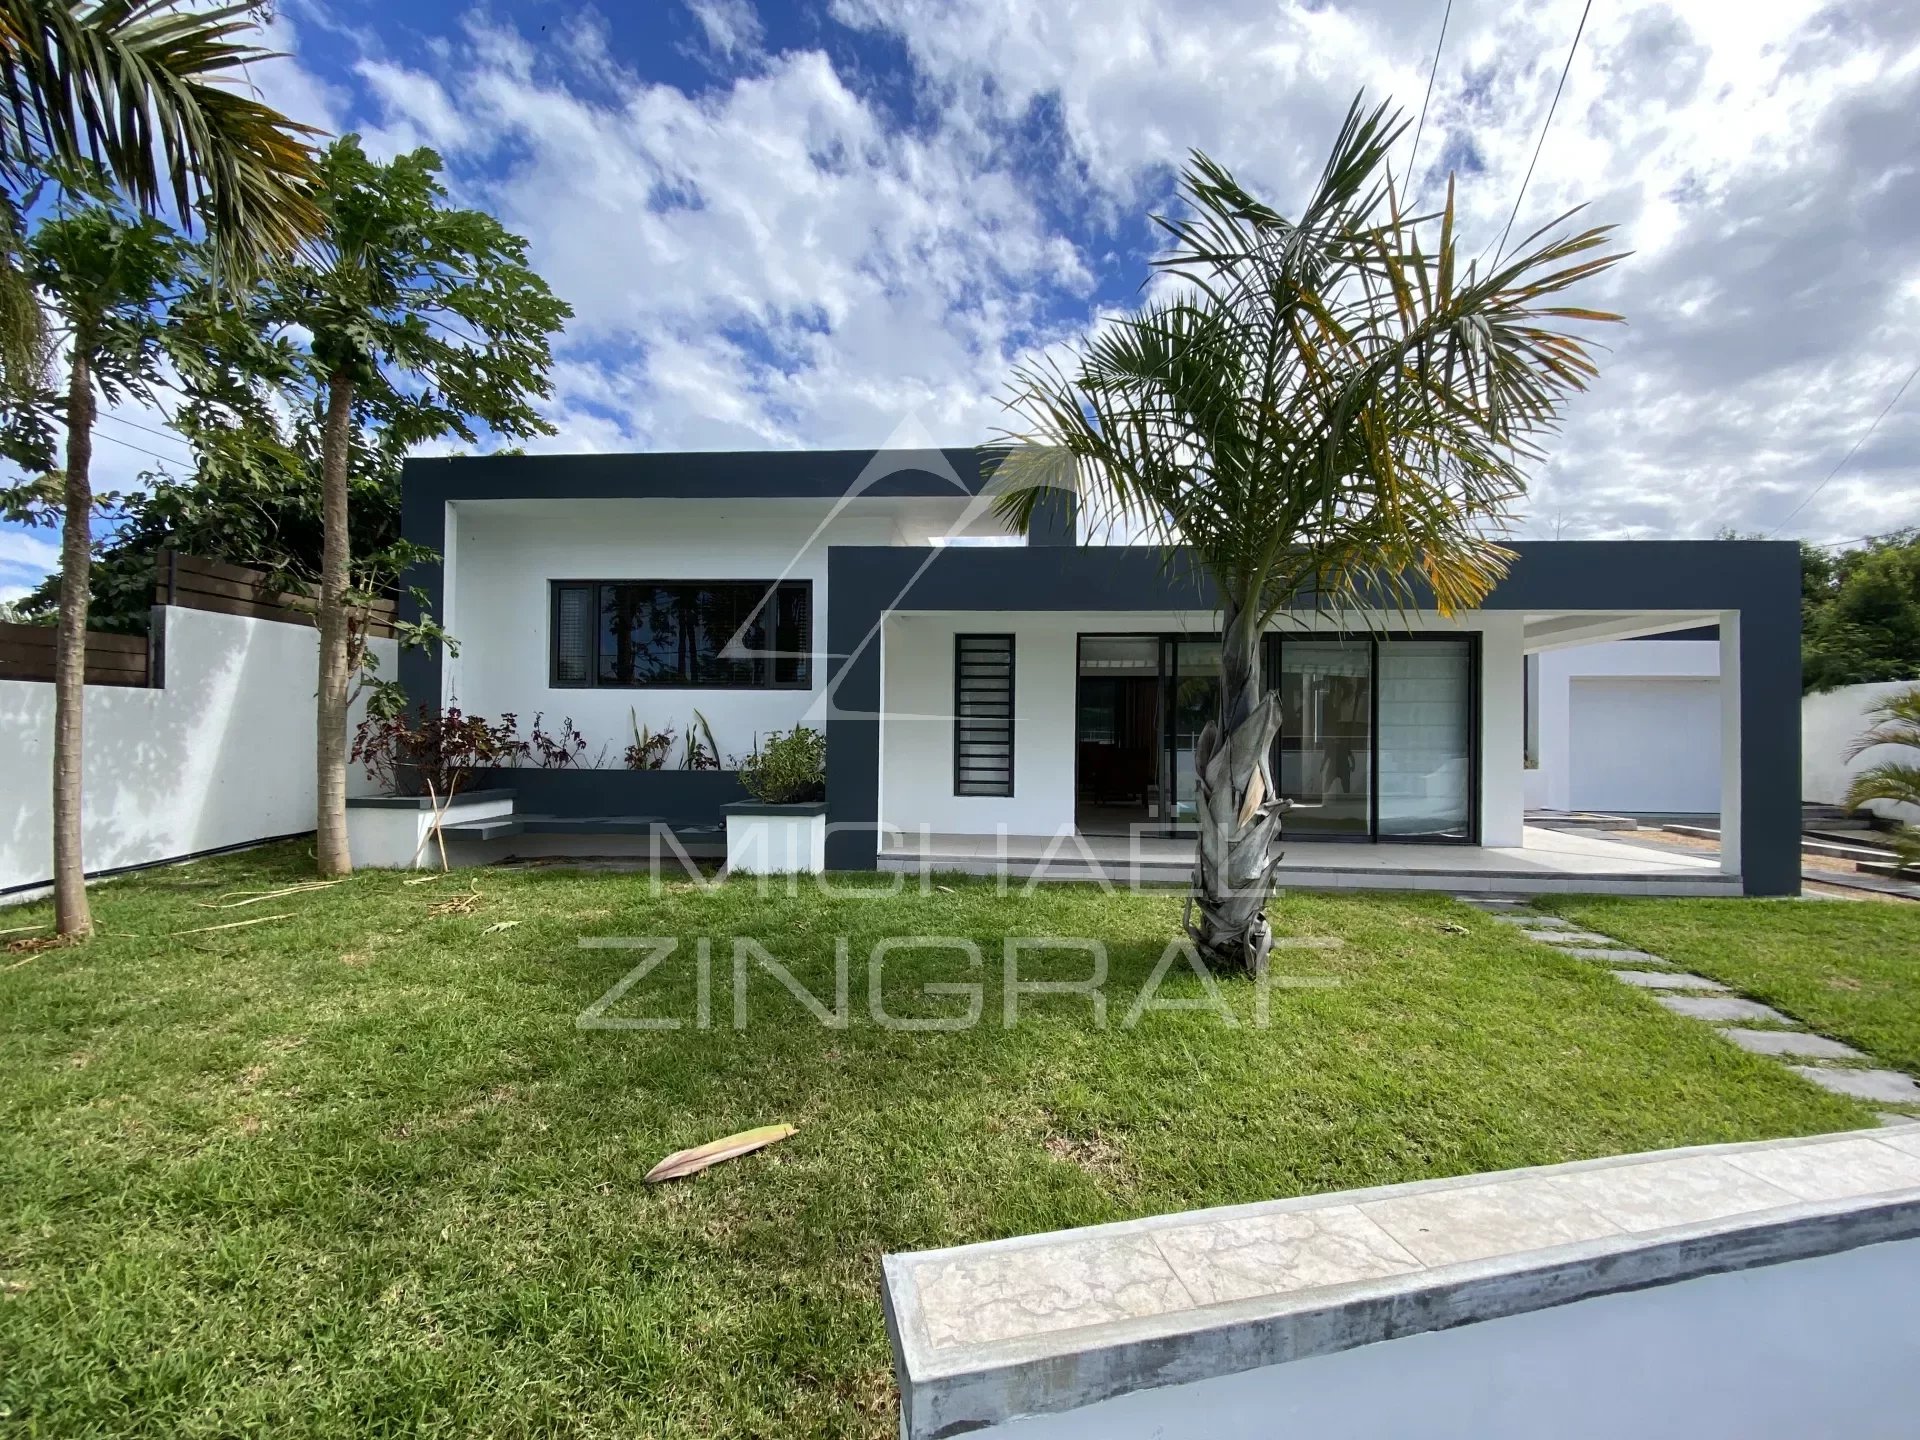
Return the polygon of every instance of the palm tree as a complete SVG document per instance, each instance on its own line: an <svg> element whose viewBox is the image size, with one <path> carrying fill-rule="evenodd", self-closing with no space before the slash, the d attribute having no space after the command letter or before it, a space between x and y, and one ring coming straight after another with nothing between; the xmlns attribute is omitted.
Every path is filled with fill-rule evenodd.
<svg viewBox="0 0 1920 1440"><path fill-rule="evenodd" d="M1867 711L1876 723L1858 738L1847 751L1848 761L1878 746L1901 746L1920 754L1920 685L1888 696ZM1875 799L1920 807L1920 761L1883 760L1853 776L1845 802L1850 809L1858 809ZM1894 833L1893 844L1903 866L1920 865L1920 826L1902 823Z"/></svg>
<svg viewBox="0 0 1920 1440"><path fill-rule="evenodd" d="M1495 541L1565 400L1598 372L1570 325L1619 317L1560 304L1561 292L1615 264L1604 227L1564 236L1557 220L1487 266L1458 258L1452 180L1439 213L1407 215L1387 164L1405 117L1355 101L1300 217L1292 221L1253 197L1216 163L1195 152L1182 177L1187 216L1156 219L1173 243L1156 263L1169 292L1098 332L1067 365L1046 360L1020 369L1009 405L1024 421L1002 472L1001 514L1026 527L1049 487L1073 483L1092 522L1143 532L1213 581L1222 615L1220 709L1195 744L1198 851L1186 929L1207 955L1257 971L1271 943L1266 916L1282 810L1267 760L1280 718L1258 675L1259 639L1298 599L1365 625L1370 614L1430 607L1448 615L1476 605L1503 574L1511 554Z"/></svg>
<svg viewBox="0 0 1920 1440"><path fill-rule="evenodd" d="M33 188L49 167L70 170L98 165L138 211L156 216L169 204L185 226L204 217L224 271L242 278L263 260L288 253L319 228L320 215L311 195L315 167L308 137L317 134L246 94L248 65L275 57L242 38L256 31L260 0L197 11L175 0L0 0L0 382L15 387L37 383L47 362L47 341L24 269L24 217Z"/></svg>

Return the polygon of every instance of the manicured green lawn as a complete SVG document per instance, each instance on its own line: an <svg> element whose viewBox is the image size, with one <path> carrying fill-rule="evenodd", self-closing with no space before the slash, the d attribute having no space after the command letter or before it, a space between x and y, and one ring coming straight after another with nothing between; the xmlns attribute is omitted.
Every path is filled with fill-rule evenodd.
<svg viewBox="0 0 1920 1440"><path fill-rule="evenodd" d="M1868 902L1583 899L1547 906L1577 922L1625 940L1780 1009L1822 1033L1852 1044L1885 1064L1920 1076L1920 905Z"/></svg>
<svg viewBox="0 0 1920 1440"><path fill-rule="evenodd" d="M201 908L223 894L301 879L303 857L287 848L155 873L96 892L101 937L87 947L0 959L0 1424L32 1435L893 1435L891 1368L877 1298L880 1254L1177 1209L1677 1145L1864 1126L1871 1115L1662 1011L1647 998L1443 898L1286 898L1275 911L1282 934L1339 939L1339 948L1279 951L1280 970L1338 985L1272 990L1270 1028L1256 1028L1253 986L1222 982L1236 1028L1209 1011L1150 1012L1130 1029L1119 1024L1178 924L1175 900L1063 886L1023 896L957 880L929 893L760 898L748 885L651 895L644 876L482 871L411 887L387 873L243 909ZM1004 1025L1001 947L1005 935L1097 937L1111 958L1104 1029L1085 995L1020 995L1017 1026ZM926 982L982 982L983 1023L967 1030L904 1032L876 1024L867 1005L867 959L881 937L970 937L985 954L977 976L957 952L892 955L881 992L891 1014L963 1017L968 995L919 991ZM774 977L750 966L744 1030L733 1029L732 939L755 937L816 994L829 993L839 936L852 957L849 1025L823 1028ZM678 1030L581 1030L574 1020L645 953L577 945L579 936L678 936L682 946L607 1013L680 1018ZM803 1127L785 1144L662 1188L640 1178L668 1150L782 1119ZM712 939L711 1028L696 1026L695 939ZM1023 977L1087 975L1087 953L1025 956ZM1205 999L1199 980L1176 968L1159 998ZM471 914L428 915L473 882L483 895ZM225 932L178 933L264 913L292 918ZM45 909L6 912L5 927L45 919Z"/></svg>

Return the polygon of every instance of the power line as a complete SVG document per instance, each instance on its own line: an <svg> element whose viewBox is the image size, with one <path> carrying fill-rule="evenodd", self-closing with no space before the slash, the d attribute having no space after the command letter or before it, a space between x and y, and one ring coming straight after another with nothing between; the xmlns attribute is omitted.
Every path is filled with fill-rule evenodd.
<svg viewBox="0 0 1920 1440"><path fill-rule="evenodd" d="M1419 185L1417 166L1418 149L1424 126L1424 120L1429 106L1449 20L1452 0L1447 1L1426 89L1414 134L1408 168L1408 178L1417 200Z"/></svg>
<svg viewBox="0 0 1920 1440"><path fill-rule="evenodd" d="M165 455L121 439L113 435L96 431L94 438L106 441L168 463L177 465L185 463L181 457Z"/></svg>
<svg viewBox="0 0 1920 1440"><path fill-rule="evenodd" d="M1769 532L1769 538L1774 536L1808 504L1817 497L1849 462L1897 404L1915 378L1920 376L1920 365L1916 365L1887 404L1831 471Z"/></svg>
<svg viewBox="0 0 1920 1440"><path fill-rule="evenodd" d="M1537 143L1495 255L1497 265L1519 210L1542 149L1570 70L1571 65L1591 9L1592 0L1586 0L1578 26Z"/></svg>
<svg viewBox="0 0 1920 1440"><path fill-rule="evenodd" d="M121 425L179 443L186 444L185 440L177 431L160 429L128 420L114 414L100 414L97 419Z"/></svg>

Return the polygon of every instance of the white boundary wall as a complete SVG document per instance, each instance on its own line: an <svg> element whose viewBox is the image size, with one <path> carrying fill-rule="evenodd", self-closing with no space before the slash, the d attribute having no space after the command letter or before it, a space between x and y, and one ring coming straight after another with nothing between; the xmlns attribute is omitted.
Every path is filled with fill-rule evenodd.
<svg viewBox="0 0 1920 1440"><path fill-rule="evenodd" d="M1845 758L1851 743L1871 725L1866 711L1884 698L1920 684L1912 680L1860 684L1802 697L1802 800L1827 804L1842 804L1852 776L1860 770L1886 760L1914 761L1916 756L1900 747L1876 747L1850 762ZM1875 801L1868 808L1881 815L1920 825L1920 807Z"/></svg>
<svg viewBox="0 0 1920 1440"><path fill-rule="evenodd" d="M1576 687L1583 681L1611 682L1637 679L1713 682L1717 694L1722 649L1718 640L1628 640L1551 649L1538 653L1536 696L1538 768L1528 774L1528 807L1566 811L1597 803L1575 794L1574 711ZM1617 757L1655 757L1669 753L1717 753L1718 711L1703 720L1700 732L1680 738L1661 732L1667 713L1648 713L1643 724L1611 726L1603 731L1587 730L1588 743L1607 744ZM1699 808L1677 791L1666 801L1641 808L1676 812ZM1597 765L1610 757L1592 756L1588 763ZM1720 781L1717 770L1711 778L1716 792ZM1718 809L1718 796L1708 808Z"/></svg>
<svg viewBox="0 0 1920 1440"><path fill-rule="evenodd" d="M317 630L299 625L166 606L156 614L164 629L164 688L86 687L83 855L89 872L143 864L314 829L314 715L318 646ZM51 794L54 688L51 682L0 680L0 887L0 891L45 884L51 877ZM396 648L391 640L373 642L383 676L393 676ZM348 776L351 794L370 790L356 766Z"/></svg>

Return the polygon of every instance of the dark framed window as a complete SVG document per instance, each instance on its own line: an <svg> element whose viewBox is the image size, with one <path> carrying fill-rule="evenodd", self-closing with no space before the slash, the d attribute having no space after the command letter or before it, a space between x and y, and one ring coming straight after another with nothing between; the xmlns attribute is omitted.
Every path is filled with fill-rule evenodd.
<svg viewBox="0 0 1920 1440"><path fill-rule="evenodd" d="M1014 743L1014 637L1009 634L955 636L955 718L954 793L958 796L1013 796Z"/></svg>
<svg viewBox="0 0 1920 1440"><path fill-rule="evenodd" d="M675 688L811 688L811 581L718 581L556 581L551 584L551 684L557 687Z"/></svg>

